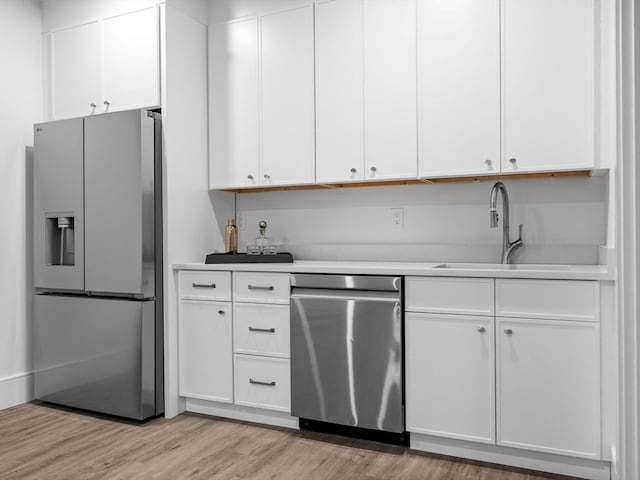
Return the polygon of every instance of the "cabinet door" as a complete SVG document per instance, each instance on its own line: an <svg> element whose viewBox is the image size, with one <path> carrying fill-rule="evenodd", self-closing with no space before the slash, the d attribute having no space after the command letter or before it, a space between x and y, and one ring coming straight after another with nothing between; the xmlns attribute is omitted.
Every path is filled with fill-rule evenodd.
<svg viewBox="0 0 640 480"><path fill-rule="evenodd" d="M412 432L489 443L495 442L494 362L494 317L417 314L408 313L406 317L405 339L406 343L406 384L407 430Z"/></svg>
<svg viewBox="0 0 640 480"><path fill-rule="evenodd" d="M378 180L417 177L416 72L416 0L364 0L364 31L365 175L366 180Z"/></svg>
<svg viewBox="0 0 640 480"><path fill-rule="evenodd" d="M420 0L418 4L418 43L420 176L487 174L500 172L500 0Z"/></svg>
<svg viewBox="0 0 640 480"><path fill-rule="evenodd" d="M259 116L258 23L256 17L248 19L210 26L209 34L210 77L210 119L211 131L210 184L211 188L222 188L255 186L258 178L259 146Z"/></svg>
<svg viewBox="0 0 640 480"><path fill-rule="evenodd" d="M532 450L596 459L600 458L600 394L599 323L532 320L499 319L496 333L498 353L497 360L498 390L498 444Z"/></svg>
<svg viewBox="0 0 640 480"><path fill-rule="evenodd" d="M121 110L160 105L159 89L159 22L156 6L150 8L105 19L103 23L104 33L104 72L103 99L100 106L104 111Z"/></svg>
<svg viewBox="0 0 640 480"><path fill-rule="evenodd" d="M89 115L95 112L95 105L100 102L100 33L98 21L60 31L54 32L51 39L51 78L52 112L54 119L66 118Z"/></svg>
<svg viewBox="0 0 640 480"><path fill-rule="evenodd" d="M595 13L594 0L503 0L503 172L589 168L594 167L595 39Z"/></svg>
<svg viewBox="0 0 640 480"><path fill-rule="evenodd" d="M179 387L181 396L229 403L233 402L232 316L231 303L224 303L201 301L181 301L178 321L179 349Z"/></svg>
<svg viewBox="0 0 640 480"><path fill-rule="evenodd" d="M262 173L261 184L265 186L314 183L315 179L314 63L313 12L312 5L261 17L261 42L262 164Z"/></svg>
<svg viewBox="0 0 640 480"><path fill-rule="evenodd" d="M315 23L316 45L316 144L316 182L337 182L360 181L364 180L363 61L362 15L362 0L332 0L316 5Z"/></svg>

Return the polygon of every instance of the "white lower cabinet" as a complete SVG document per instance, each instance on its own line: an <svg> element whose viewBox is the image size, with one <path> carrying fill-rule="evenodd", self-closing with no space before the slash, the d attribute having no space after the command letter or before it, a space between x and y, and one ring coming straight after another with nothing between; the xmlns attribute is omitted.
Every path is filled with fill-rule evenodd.
<svg viewBox="0 0 640 480"><path fill-rule="evenodd" d="M254 407L285 412L290 412L290 363L289 359L236 354L234 368L235 404L240 405Z"/></svg>
<svg viewBox="0 0 640 480"><path fill-rule="evenodd" d="M495 413L494 319L490 317L458 315L444 315L408 313L405 320L406 338L406 429L411 432L489 443L495 443Z"/></svg>
<svg viewBox="0 0 640 480"><path fill-rule="evenodd" d="M497 413L498 417L497 444L540 451L596 459L600 459L600 345L599 324L594 322L556 321L499 318L497 322Z"/></svg>
<svg viewBox="0 0 640 480"><path fill-rule="evenodd" d="M232 310L230 302L223 302L180 300L178 324L179 350L179 388L181 396L227 403L233 403L232 325Z"/></svg>

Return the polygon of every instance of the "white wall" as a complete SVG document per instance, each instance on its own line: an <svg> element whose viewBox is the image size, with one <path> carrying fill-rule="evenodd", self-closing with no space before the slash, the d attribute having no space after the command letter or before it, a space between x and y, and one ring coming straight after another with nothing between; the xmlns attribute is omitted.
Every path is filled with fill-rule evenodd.
<svg viewBox="0 0 640 480"><path fill-rule="evenodd" d="M269 234L277 244L284 244L299 259L395 260L402 261L476 261L495 262L500 260L502 228L490 229L488 212L490 190L493 182L467 183L272 192L237 194L237 211L239 224L247 226L238 232L241 250L258 235L258 220L267 220ZM510 196L512 239L516 238L518 223L524 224L524 247L514 258L516 262L598 264L598 246L607 244L607 176L518 180L505 181ZM399 230L392 225L390 208L404 208L404 228Z"/></svg>
<svg viewBox="0 0 640 480"><path fill-rule="evenodd" d="M34 123L42 120L41 41L41 10L38 0L0 0L0 119L0 205L2 209L2 219L0 229L0 409L29 399L28 374L31 370L31 360L29 355L28 340L32 300L31 225L29 220L31 206L30 165L25 156L25 147L33 145L32 127Z"/></svg>
<svg viewBox="0 0 640 480"><path fill-rule="evenodd" d="M224 246L223 234L227 216L233 217L234 195L224 192L208 193L208 164L207 63L207 27L171 5L167 3L163 80L163 112L165 167L165 291L168 295L165 299L165 414L170 418L184 409L178 395L176 275L170 269L173 263L197 261L203 262L206 254Z"/></svg>

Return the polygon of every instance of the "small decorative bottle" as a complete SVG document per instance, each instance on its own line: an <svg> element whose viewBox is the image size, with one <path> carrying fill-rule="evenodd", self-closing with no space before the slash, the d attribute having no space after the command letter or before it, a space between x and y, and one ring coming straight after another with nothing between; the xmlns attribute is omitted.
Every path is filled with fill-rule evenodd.
<svg viewBox="0 0 640 480"><path fill-rule="evenodd" d="M237 229L234 219L229 219L225 231L225 253L237 253L238 236Z"/></svg>

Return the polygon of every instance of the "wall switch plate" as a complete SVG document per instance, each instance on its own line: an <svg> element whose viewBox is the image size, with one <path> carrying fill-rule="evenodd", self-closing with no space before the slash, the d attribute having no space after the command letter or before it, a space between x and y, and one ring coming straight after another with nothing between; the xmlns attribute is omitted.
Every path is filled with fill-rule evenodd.
<svg viewBox="0 0 640 480"><path fill-rule="evenodd" d="M402 230L404 227L404 208L391 208L391 215L392 225L395 229Z"/></svg>

